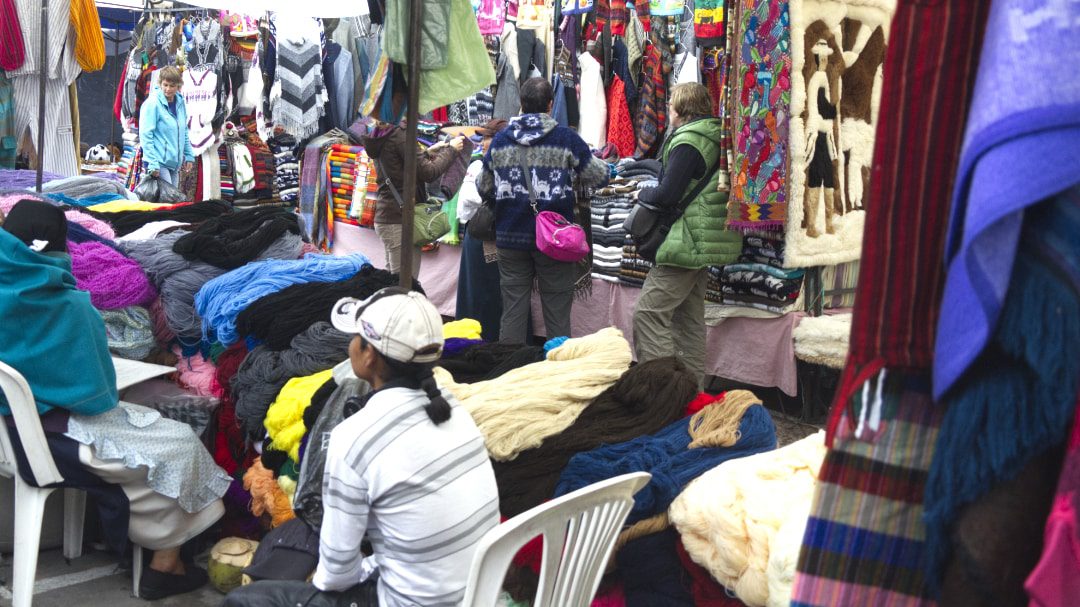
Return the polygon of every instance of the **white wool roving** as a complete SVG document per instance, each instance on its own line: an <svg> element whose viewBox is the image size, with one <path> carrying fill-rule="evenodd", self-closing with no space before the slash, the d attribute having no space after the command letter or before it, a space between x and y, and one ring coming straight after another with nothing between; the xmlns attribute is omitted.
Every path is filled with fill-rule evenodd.
<svg viewBox="0 0 1080 607"><path fill-rule="evenodd" d="M561 432L571 425L590 402L619 379L629 367L631 356L630 345L617 328L607 328L589 336L571 339L549 352L545 360L512 370L496 379L468 384L457 384L448 372L441 368L435 368L435 376L439 385L453 394L469 412L484 436L489 455L498 462L512 460L522 451L538 447L548 437Z"/></svg>
<svg viewBox="0 0 1080 607"><path fill-rule="evenodd" d="M793 332L796 356L802 360L838 369L843 369L848 353L852 319L852 313L803 318Z"/></svg>
<svg viewBox="0 0 1080 607"><path fill-rule="evenodd" d="M802 535L796 527L806 523L818 473L826 452L822 431L780 449L722 463L692 482L673 502L668 513L692 559L707 569L718 582L733 592L750 607L770 607L789 604L791 585ZM778 551L775 564L770 556L774 548Z"/></svg>

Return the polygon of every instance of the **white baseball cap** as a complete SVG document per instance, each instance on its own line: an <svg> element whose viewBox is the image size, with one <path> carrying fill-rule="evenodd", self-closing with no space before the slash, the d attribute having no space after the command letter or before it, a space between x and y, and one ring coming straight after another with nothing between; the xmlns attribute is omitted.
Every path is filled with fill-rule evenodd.
<svg viewBox="0 0 1080 607"><path fill-rule="evenodd" d="M342 332L359 335L386 357L401 362L427 363L437 361L441 355L444 342L442 330L442 318L432 303L422 294L397 287L389 287L380 290L364 300L352 298L341 298L335 305L331 315L332 325Z"/></svg>

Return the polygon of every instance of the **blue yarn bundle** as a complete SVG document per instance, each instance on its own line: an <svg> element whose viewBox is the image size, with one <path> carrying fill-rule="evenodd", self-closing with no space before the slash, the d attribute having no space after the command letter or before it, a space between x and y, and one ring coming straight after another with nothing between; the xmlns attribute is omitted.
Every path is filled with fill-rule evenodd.
<svg viewBox="0 0 1080 607"><path fill-rule="evenodd" d="M1002 313L990 343L959 383L942 398L946 409L925 487L926 551L927 583L937 591L950 551L950 530L964 506L976 501L1001 482L1014 479L1029 460L1062 443L1073 415L1080 378L1080 237L1080 186L1028 210Z"/></svg>
<svg viewBox="0 0 1080 607"><path fill-rule="evenodd" d="M79 208L83 208L118 200L124 200L123 196L113 193L104 193L96 194L80 198L74 198L63 193L59 192L46 192L45 196L57 202Z"/></svg>
<svg viewBox="0 0 1080 607"><path fill-rule="evenodd" d="M560 336L558 337L554 337L550 339L544 344L543 348L545 356L552 350L560 346L564 343L569 339L567 336Z"/></svg>
<svg viewBox="0 0 1080 607"><path fill-rule="evenodd" d="M210 280L197 293L195 299L196 310L203 319L203 339L209 343L219 341L226 347L240 339L236 329L236 319L240 312L260 298L296 284L315 282L334 282L344 280L356 274L364 264L370 264L369 259L360 254L338 257L313 252L298 260L270 260L252 263Z"/></svg>
<svg viewBox="0 0 1080 607"><path fill-rule="evenodd" d="M593 483L631 472L644 471L653 474L650 482L635 495L635 503L627 520L628 525L665 511L688 483L725 461L771 450L776 447L775 426L766 409L761 404L749 406L739 424L739 439L733 446L724 448L703 447L690 449L690 417L686 417L653 434L617 444L604 446L574 456L563 471L556 488L555 498Z"/></svg>

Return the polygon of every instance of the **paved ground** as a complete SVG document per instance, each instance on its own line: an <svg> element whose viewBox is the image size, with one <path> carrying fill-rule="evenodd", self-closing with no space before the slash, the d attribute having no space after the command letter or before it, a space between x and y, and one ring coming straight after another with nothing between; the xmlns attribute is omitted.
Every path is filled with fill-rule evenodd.
<svg viewBox="0 0 1080 607"><path fill-rule="evenodd" d="M67 564L59 548L42 552L39 559L35 597L33 603L35 607L112 607L145 606L152 604L136 598L132 595L131 572L118 570L115 557L109 554L88 550L83 556ZM216 607L222 601L222 595L209 586L198 591L152 603L162 607ZM11 606L10 582L12 575L12 563L10 555L4 555L0 568L0 606Z"/></svg>

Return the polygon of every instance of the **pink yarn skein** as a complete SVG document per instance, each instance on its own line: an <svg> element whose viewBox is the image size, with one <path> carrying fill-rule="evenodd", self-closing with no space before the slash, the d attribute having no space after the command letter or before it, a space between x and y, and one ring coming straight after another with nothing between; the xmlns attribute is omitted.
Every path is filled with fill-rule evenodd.
<svg viewBox="0 0 1080 607"><path fill-rule="evenodd" d="M149 304L159 295L138 263L106 245L98 242L75 243L68 242L72 263L72 269L78 288L90 292L93 307L102 310L112 310Z"/></svg>
<svg viewBox="0 0 1080 607"><path fill-rule="evenodd" d="M109 240L116 240L116 235L113 229L109 224L90 215L75 209L70 209L65 211L65 215L68 221L78 224L85 228L96 235Z"/></svg>

